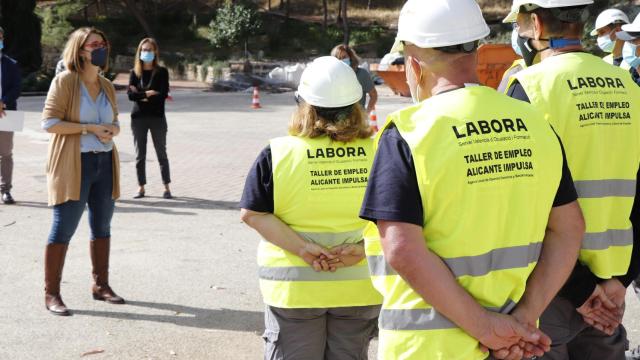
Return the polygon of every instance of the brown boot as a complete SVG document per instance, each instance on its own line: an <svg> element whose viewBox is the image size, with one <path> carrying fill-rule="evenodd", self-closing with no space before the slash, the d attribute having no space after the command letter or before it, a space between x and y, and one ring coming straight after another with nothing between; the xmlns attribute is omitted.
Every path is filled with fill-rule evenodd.
<svg viewBox="0 0 640 360"><path fill-rule="evenodd" d="M47 245L45 251L45 307L53 314L63 316L67 316L71 315L63 301L60 295L60 284L66 253L68 248L68 244L63 244L53 243Z"/></svg>
<svg viewBox="0 0 640 360"><path fill-rule="evenodd" d="M93 268L92 272L94 280L94 284L92 290L93 297L95 300L99 300L114 304L124 304L125 300L119 296L110 288L108 280L110 245L110 238L97 238L90 242L90 251Z"/></svg>

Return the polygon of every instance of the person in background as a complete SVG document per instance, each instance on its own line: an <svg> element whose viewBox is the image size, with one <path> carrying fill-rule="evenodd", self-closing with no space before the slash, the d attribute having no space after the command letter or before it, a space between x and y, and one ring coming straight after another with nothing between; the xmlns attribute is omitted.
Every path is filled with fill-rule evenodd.
<svg viewBox="0 0 640 360"><path fill-rule="evenodd" d="M16 61L2 52L4 45L4 30L0 27L0 99L0 122L4 114L4 110L17 110L17 99L19 98L21 90L21 77L20 68ZM0 131L0 190L2 202L7 205L16 204L10 192L12 188L13 160L12 153L14 132Z"/></svg>
<svg viewBox="0 0 640 360"><path fill-rule="evenodd" d="M64 63L64 59L61 59L57 62L55 70L55 74L56 76L62 72L66 70L65 64Z"/></svg>
<svg viewBox="0 0 640 360"><path fill-rule="evenodd" d="M363 90L363 95L360 101L360 105L369 113L374 110L378 99L378 94L369 71L360 67L360 60L356 53L352 48L342 44L341 44L334 47L331 52L331 56L335 57L347 64L355 71L357 78ZM367 93L369 96L369 100L367 104L366 97Z"/></svg>
<svg viewBox="0 0 640 360"><path fill-rule="evenodd" d="M568 280L540 318L540 328L552 338L551 352L543 359L624 359L627 345L627 334L621 322L625 307L626 289L640 272L640 238L637 233L640 191L637 186L640 162L640 91L624 69L607 64L600 58L585 52L582 41L585 22L588 18L593 0L514 0L511 11L503 22L518 22L520 36L527 39L528 48L522 51L531 58L538 52L542 62L512 76L507 95L531 104L542 112L563 142L586 226L579 257ZM588 79L608 79L595 82L592 87ZM628 25L623 25L622 30L631 30Z"/></svg>
<svg viewBox="0 0 640 360"><path fill-rule="evenodd" d="M358 210L366 185L368 170L373 159L372 134L359 103L363 91L350 67L329 55L317 59L303 71L297 95L298 107L291 120L288 136L273 139L258 157L248 175L240 204L242 220L264 237L258 248L260 287L265 305L265 360L301 359L310 360L367 359L368 345L376 330L376 320L380 310L381 296L372 286L363 247L363 230L367 222L358 218Z"/></svg>
<svg viewBox="0 0 640 360"><path fill-rule="evenodd" d="M164 189L163 197L167 200L172 198L169 184L171 184L169 164L166 149L167 122L165 112L165 101L169 92L169 75L167 69L159 65L159 49L156 40L152 38L145 38L140 42L136 52L134 67L130 73L128 93L129 100L135 102L131 113L132 127L136 152L136 166L139 189L134 198L141 198L145 197L146 171L147 134L150 131L160 168Z"/></svg>
<svg viewBox="0 0 640 360"><path fill-rule="evenodd" d="M45 252L45 306L52 314L66 316L70 314L60 295L60 284L68 245L87 205L91 230L90 250L93 279L92 295L94 299L115 304L124 304L124 299L116 294L108 284L111 226L115 200L120 196L119 177L119 156L112 138L120 133L115 88L109 80L100 75L100 70L107 71L110 48L108 41L103 32L93 28L84 27L76 30L70 35L63 53L66 69L53 80L46 98L42 118L42 128L52 135L49 145L47 164L48 202L53 208L53 222Z"/></svg>
<svg viewBox="0 0 640 360"><path fill-rule="evenodd" d="M608 63L622 68L628 70L629 66L623 59L622 53L624 41L617 38L617 33L621 31L621 27L630 22L628 16L620 10L616 9L607 9L599 14L596 20L595 27L590 34L592 36L597 36L597 41L598 47L604 52L609 54L602 59Z"/></svg>
<svg viewBox="0 0 640 360"><path fill-rule="evenodd" d="M616 34L620 40L625 41L622 50L623 61L629 66L629 71L635 83L640 85L640 76L639 72L640 66L640 14L634 19L633 23L621 26L621 31Z"/></svg>

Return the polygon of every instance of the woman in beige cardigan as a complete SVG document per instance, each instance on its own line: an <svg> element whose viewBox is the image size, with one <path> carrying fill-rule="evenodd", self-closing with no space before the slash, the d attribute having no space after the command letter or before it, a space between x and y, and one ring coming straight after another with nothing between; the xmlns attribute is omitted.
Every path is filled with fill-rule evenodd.
<svg viewBox="0 0 640 360"><path fill-rule="evenodd" d="M71 34L64 51L63 56L67 71L62 72L53 80L44 106L42 127L52 135L48 150L47 173L49 204L54 210L53 224L45 251L45 305L50 312L57 315L70 315L60 295L60 284L67 248L87 204L92 236L90 250L93 269L93 299L121 305L125 301L113 292L108 283L110 236L110 224L114 209L114 202L119 196L119 160L116 146L111 139L120 133L115 90L110 81L100 75L100 70L105 71L108 65L109 45L103 32L90 28L80 28Z"/></svg>

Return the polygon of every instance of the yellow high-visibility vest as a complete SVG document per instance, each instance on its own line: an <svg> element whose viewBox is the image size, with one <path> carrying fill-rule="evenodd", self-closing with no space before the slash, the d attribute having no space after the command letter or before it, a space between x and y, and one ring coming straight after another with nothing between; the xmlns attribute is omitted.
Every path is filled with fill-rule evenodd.
<svg viewBox="0 0 640 360"><path fill-rule="evenodd" d="M274 193L274 214L306 240L317 243L328 248L343 244L361 242L363 230L367 222L358 217L373 158L372 139L360 139L348 143L334 142L328 137L311 139L291 136L271 140ZM265 304L282 308L317 308L377 305L381 303L381 295L373 288L365 259L354 266L339 269L335 272L316 272L298 256L264 240L259 243L258 258L260 286Z"/></svg>
<svg viewBox="0 0 640 360"><path fill-rule="evenodd" d="M533 105L545 112L548 119L562 140L586 224L586 234L582 245L579 259L599 278L606 279L627 273L633 246L633 231L629 218L636 191L636 177L640 162L640 89L633 81L627 71L610 65L593 55L578 52L559 55L548 58L538 65L516 74L514 78L520 82Z"/></svg>
<svg viewBox="0 0 640 360"><path fill-rule="evenodd" d="M460 284L479 304L492 311L507 313L513 309L524 293L526 282L539 257L548 219L562 174L562 155L559 141L541 112L530 105L507 97L490 88L477 86L444 93L392 114L387 125L394 124L411 150L424 212L423 234L426 246L444 261ZM379 353L381 359L464 360L485 359L488 355L480 351L478 342L433 308L403 280L385 260L376 226L370 223L365 231L366 252L374 284L384 297L379 323Z"/></svg>
<svg viewBox="0 0 640 360"><path fill-rule="evenodd" d="M507 85L510 83L510 79L513 75L527 67L526 63L525 63L524 59L516 59L512 64L504 73L501 81L497 89L497 91L501 93L505 93L508 89Z"/></svg>

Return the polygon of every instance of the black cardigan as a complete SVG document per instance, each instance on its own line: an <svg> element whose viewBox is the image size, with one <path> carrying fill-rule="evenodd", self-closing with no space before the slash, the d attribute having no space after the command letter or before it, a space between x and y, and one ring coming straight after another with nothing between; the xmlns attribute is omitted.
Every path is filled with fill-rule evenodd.
<svg viewBox="0 0 640 360"><path fill-rule="evenodd" d="M129 86L127 92L130 101L134 101L134 105L131 114L131 118L146 117L165 117L165 101L169 91L169 76L166 68L159 66L154 70L148 71L144 71L142 75L142 79L138 78L132 69L130 73ZM154 90L158 92L158 95L147 97L145 92L148 90ZM131 86L135 87L135 91L131 90Z"/></svg>

